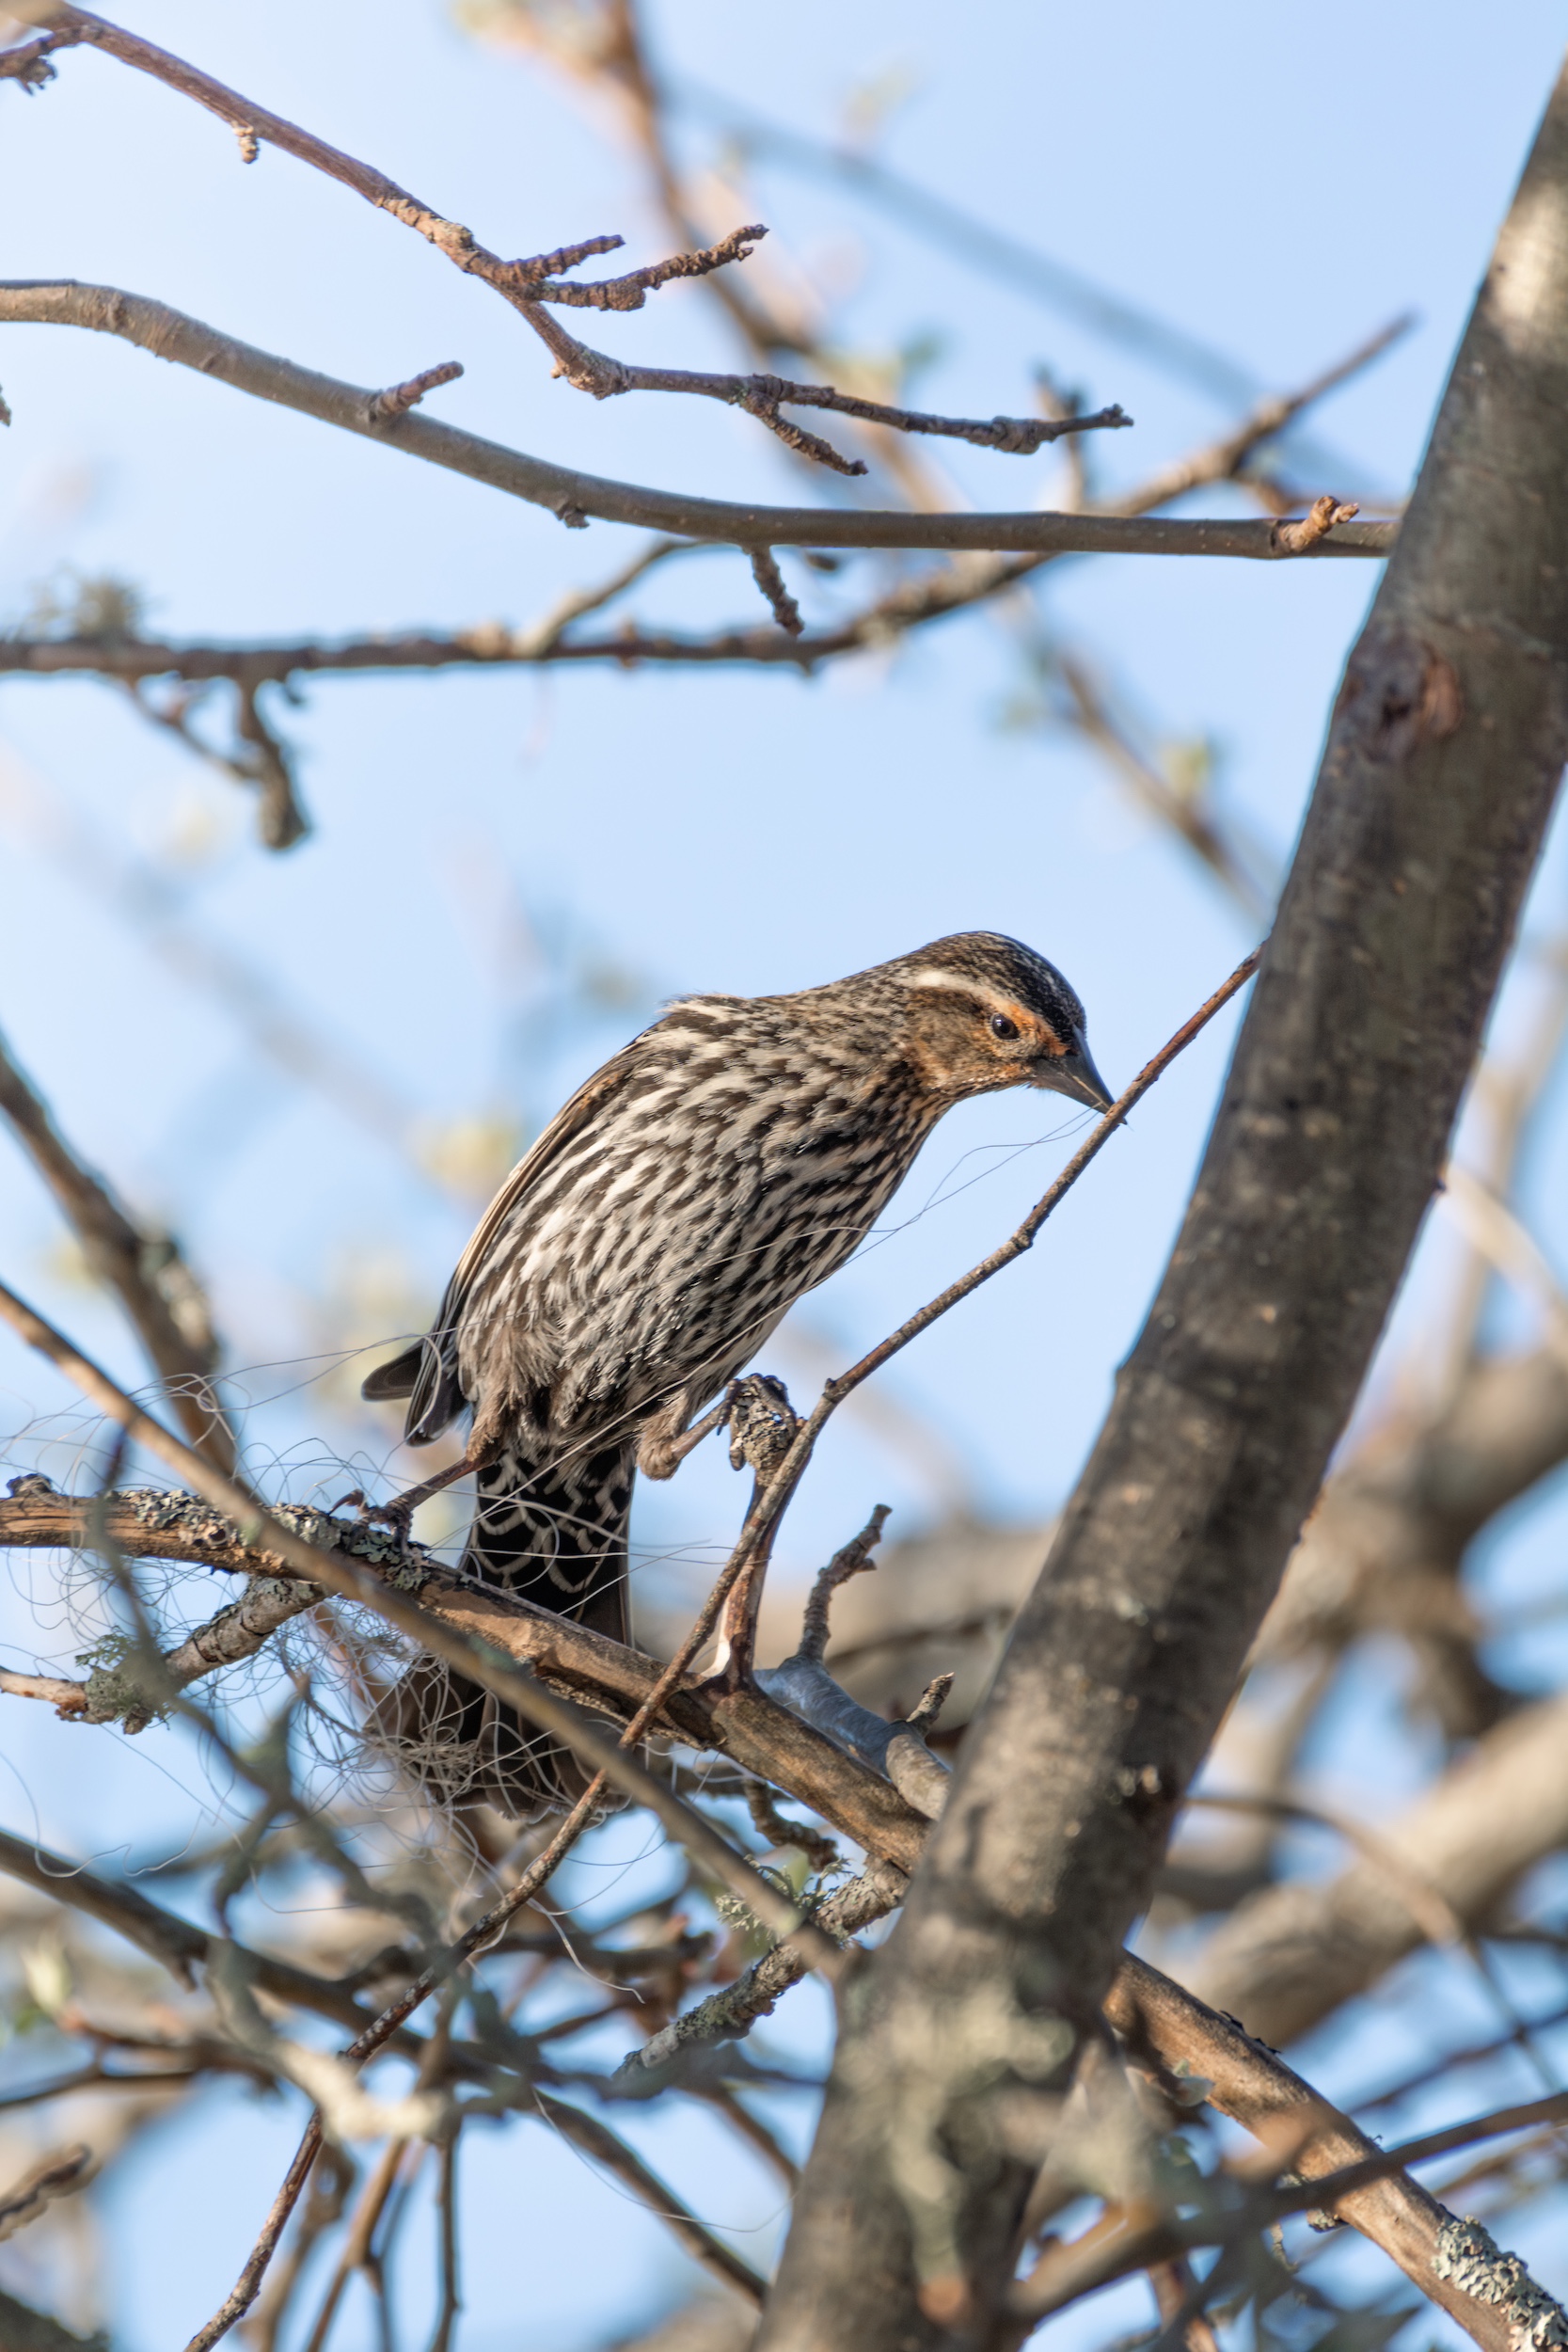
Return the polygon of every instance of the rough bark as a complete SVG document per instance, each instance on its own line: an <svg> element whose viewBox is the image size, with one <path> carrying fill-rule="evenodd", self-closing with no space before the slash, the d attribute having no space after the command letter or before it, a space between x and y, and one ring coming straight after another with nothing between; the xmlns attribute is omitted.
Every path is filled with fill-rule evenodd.
<svg viewBox="0 0 1568 2352"><path fill-rule="evenodd" d="M1152 1884L1174 1808L1210 1742L1348 1415L1432 1195L1568 751L1568 76L1554 96L1460 350L1396 553L1346 675L1291 879L1181 1234L1102 1432L1014 1639L897 1930L844 1996L840 2053L760 2344L769 2352L884 2352L993 2340L1029 2181L1049 2140L1053 2102L1109 1987L1120 1944Z"/></svg>
<svg viewBox="0 0 1568 2352"><path fill-rule="evenodd" d="M1106 2005L1106 2015L1135 2061L1143 2056L1174 2075L1183 2067L1208 2083L1207 2104L1239 2122L1285 2156L1307 2182L1381 2153L1377 2144L1282 2062L1273 2050L1132 1956L1124 1954ZM1489 2352L1516 2352L1518 2335L1507 2300L1486 2275L1455 2276L1454 2251L1465 2228L1420 2185L1402 2172L1386 2176L1334 2202L1332 2213L1381 2247L1416 2284ZM1543 2294L1540 2302L1561 2321L1561 2312Z"/></svg>

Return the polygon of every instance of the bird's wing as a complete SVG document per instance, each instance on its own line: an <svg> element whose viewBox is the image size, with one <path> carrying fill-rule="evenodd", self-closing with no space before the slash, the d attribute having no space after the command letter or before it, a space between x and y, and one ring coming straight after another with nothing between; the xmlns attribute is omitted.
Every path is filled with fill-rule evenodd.
<svg viewBox="0 0 1568 2352"><path fill-rule="evenodd" d="M550 1168L566 1145L575 1140L624 1085L633 1070L638 1041L624 1049L584 1083L549 1122L498 1191L469 1240L452 1276L443 1306L442 1321L459 1312L470 1284L486 1259L498 1234L533 1184Z"/></svg>
<svg viewBox="0 0 1568 2352"><path fill-rule="evenodd" d="M448 1284L438 1314L428 1336L371 1374L362 1386L361 1394L373 1401L408 1396L405 1437L413 1444L430 1443L451 1422L466 1403L456 1373L456 1329L468 1289L517 1204L626 1081L631 1073L639 1041L635 1041L585 1082L554 1117L500 1186L474 1232Z"/></svg>

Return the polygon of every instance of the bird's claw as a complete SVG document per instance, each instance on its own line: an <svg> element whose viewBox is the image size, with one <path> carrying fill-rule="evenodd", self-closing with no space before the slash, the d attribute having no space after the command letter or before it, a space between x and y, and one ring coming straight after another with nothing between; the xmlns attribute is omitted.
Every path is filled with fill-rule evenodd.
<svg viewBox="0 0 1568 2352"><path fill-rule="evenodd" d="M802 1423L791 1406L784 1383L769 1375L751 1375L732 1382L721 1407L729 1432L731 1467L751 1467L755 1481L751 1508L753 1513L787 1456ZM714 1666L700 1687L717 1696L728 1695L752 1685L757 1614L769 1548L766 1533L756 1552L727 1597L721 1620L719 1649Z"/></svg>
<svg viewBox="0 0 1568 2352"><path fill-rule="evenodd" d="M388 1503L361 1506L360 1516L367 1523L384 1525L395 1534L401 1541L407 1542L410 1533L414 1505L403 1498L397 1498Z"/></svg>
<svg viewBox="0 0 1568 2352"><path fill-rule="evenodd" d="M383 1524L395 1533L401 1541L408 1541L414 1506L405 1498L398 1498L388 1503L372 1504L368 1502L363 1489L356 1488L340 1497L332 1507L333 1515L351 1506L356 1508L358 1518L365 1524Z"/></svg>
<svg viewBox="0 0 1568 2352"><path fill-rule="evenodd" d="M733 1470L750 1467L765 1486L784 1461L801 1424L792 1407L784 1383L770 1375L749 1375L733 1382L726 1397L726 1418L730 1439L729 1455Z"/></svg>

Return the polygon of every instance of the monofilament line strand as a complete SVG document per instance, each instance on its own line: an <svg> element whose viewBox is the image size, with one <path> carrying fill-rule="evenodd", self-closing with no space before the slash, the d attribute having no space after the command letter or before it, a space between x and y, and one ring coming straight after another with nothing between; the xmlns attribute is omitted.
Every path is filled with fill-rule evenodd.
<svg viewBox="0 0 1568 2352"><path fill-rule="evenodd" d="M829 1380L766 1492L757 1497L725 1576L739 1569L764 1533L771 1536L808 1464L820 1431L844 1399L936 1321L1031 1248L1043 1225L1114 1134L1167 1069L1257 972L1267 945L1265 940L1236 967L1227 979L1150 1059L1089 1134L1064 1168L1010 1237L917 1311L847 1371Z"/></svg>
<svg viewBox="0 0 1568 2352"><path fill-rule="evenodd" d="M254 1496L213 1468L133 1401L111 1378L2 1282L0 1314L30 1345L55 1362L106 1416L240 1527L243 1538L279 1556L293 1571L378 1613L418 1644L464 1671L586 1757L594 1770L597 1788L609 1779L656 1814L667 1830L785 1943L799 1947L813 1965L832 1977L843 1966L841 1948L808 1921L699 1815L619 1747L614 1747L573 1707L483 1647L465 1641L369 1574L345 1567L340 1559L307 1543L270 1517ZM249 2306L320 2149L322 2129L319 2113L313 2114L255 2248L229 2298L188 2345L187 2352L209 2352ZM417 2003L406 1994L344 2053L349 2062L365 2062ZM637 1736L675 1682L703 1635L700 1619L677 1661L671 1663L634 1721ZM540 1864L552 1868L585 1821L593 1788L552 1843ZM719 1581L725 1591L751 1553L739 1546L732 1573ZM716 1613L722 1595L717 1589L704 1616Z"/></svg>

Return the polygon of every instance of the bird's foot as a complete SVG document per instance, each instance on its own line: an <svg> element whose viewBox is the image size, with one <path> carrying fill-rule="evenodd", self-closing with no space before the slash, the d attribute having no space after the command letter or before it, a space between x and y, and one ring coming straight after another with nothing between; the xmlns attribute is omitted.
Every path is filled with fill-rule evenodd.
<svg viewBox="0 0 1568 2352"><path fill-rule="evenodd" d="M657 1419L644 1433L640 1443L637 1460L638 1470L646 1477L659 1481L671 1478L687 1456L707 1437L726 1423L729 1408L727 1396L688 1429Z"/></svg>
<svg viewBox="0 0 1568 2352"><path fill-rule="evenodd" d="M766 1486L786 1456L802 1423L792 1407L784 1383L770 1375L750 1375L732 1382L724 1401L730 1441L731 1468L751 1467L761 1486Z"/></svg>
<svg viewBox="0 0 1568 2352"><path fill-rule="evenodd" d="M351 1506L356 1508L358 1518L365 1524L380 1524L390 1528L404 1543L408 1540L413 1511L423 1497L421 1489L416 1488L386 1504L370 1504L362 1489L356 1488L340 1497L332 1506L333 1515Z"/></svg>
<svg viewBox="0 0 1568 2352"><path fill-rule="evenodd" d="M718 1404L688 1428L679 1426L678 1406L669 1418L657 1418L644 1431L638 1449L638 1468L644 1476L657 1480L668 1479L699 1444L718 1429L729 1429L731 1464L736 1470L749 1465L764 1486L784 1457L800 1423L791 1407L784 1383L769 1375L754 1375L732 1381Z"/></svg>
<svg viewBox="0 0 1568 2352"><path fill-rule="evenodd" d="M334 1510L356 1505L358 1517L367 1523L386 1525L404 1543L409 1539L413 1514L424 1502L463 1477L483 1468L490 1457L488 1452L478 1452L471 1446L463 1457L447 1469L408 1488L387 1503L368 1504L362 1489L355 1489L341 1498Z"/></svg>
<svg viewBox="0 0 1568 2352"><path fill-rule="evenodd" d="M407 1496L397 1497L388 1503L363 1506L359 1515L366 1523L383 1525L395 1534L401 1542L406 1543L410 1538L412 1517L419 1499L418 1490L414 1490L414 1501Z"/></svg>
<svg viewBox="0 0 1568 2352"><path fill-rule="evenodd" d="M736 1470L750 1466L753 1473L752 1512L784 1462L802 1424L791 1406L784 1383L769 1375L751 1375L732 1382L721 1403L730 1436L730 1460ZM752 1687L757 1618L770 1549L770 1533L759 1534L756 1552L727 1597L721 1620L717 1660L702 1686L714 1698Z"/></svg>

